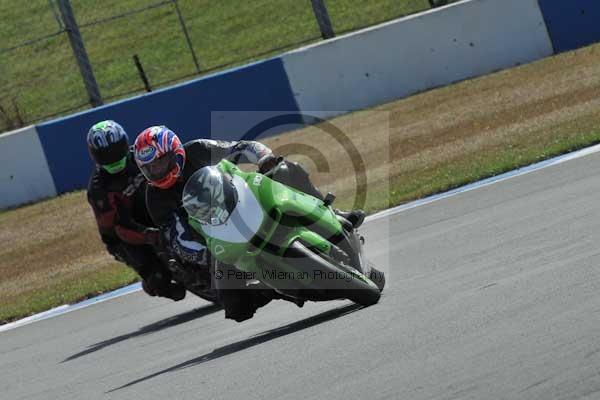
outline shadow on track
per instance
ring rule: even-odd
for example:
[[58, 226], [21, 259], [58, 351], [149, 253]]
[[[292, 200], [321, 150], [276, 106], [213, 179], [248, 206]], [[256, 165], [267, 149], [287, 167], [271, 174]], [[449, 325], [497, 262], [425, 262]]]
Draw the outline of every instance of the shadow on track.
[[356, 311], [364, 307], [356, 304], [352, 304], [327, 311], [311, 317], [270, 330], [261, 333], [244, 340], [225, 346], [216, 349], [211, 352], [157, 372], [130, 382], [122, 386], [110, 390], [106, 393], [114, 392], [137, 384], [154, 378], [163, 374], [194, 366], [238, 352], [283, 336], [297, 332], [302, 330], [340, 317]]
[[223, 308], [219, 305], [212, 304], [207, 306], [202, 307], [171, 317], [167, 318], [149, 325], [140, 328], [134, 332], [118, 336], [89, 346], [89, 348], [85, 350], [70, 356], [60, 363], [64, 363], [81, 357], [126, 340], [156, 332], [164, 329], [182, 324], [207, 315], [220, 311]]

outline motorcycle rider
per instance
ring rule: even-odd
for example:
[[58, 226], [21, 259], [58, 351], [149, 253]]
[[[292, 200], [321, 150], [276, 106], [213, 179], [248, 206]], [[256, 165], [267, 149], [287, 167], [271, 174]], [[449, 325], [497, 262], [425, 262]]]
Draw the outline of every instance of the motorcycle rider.
[[160, 231], [154, 227], [145, 205], [146, 180], [135, 163], [126, 132], [119, 124], [111, 120], [104, 120], [93, 125], [87, 135], [87, 144], [90, 156], [96, 165], [89, 182], [87, 194], [88, 201], [93, 210], [101, 238], [109, 253], [135, 270], [141, 276], [143, 290], [151, 296], [166, 297], [177, 301], [185, 298], [185, 288], [181, 285], [171, 282], [171, 274], [163, 265], [156, 250], [161, 243]]
[[[280, 163], [284, 163], [285, 175], [280, 181], [323, 200], [322, 194], [311, 182], [305, 169], [297, 163], [288, 161], [273, 155], [271, 150], [262, 143], [254, 141], [223, 141], [208, 139], [196, 139], [183, 145], [177, 135], [166, 126], [152, 126], [140, 133], [136, 139], [134, 146], [135, 160], [149, 183], [146, 193], [146, 206], [154, 223], [169, 233], [171, 247], [180, 259], [211, 268], [210, 256], [204, 244], [204, 239], [187, 224], [186, 212], [181, 209], [183, 188], [187, 180], [194, 172], [203, 167], [217, 164], [222, 158], [236, 163], [251, 163], [257, 165], [259, 172], [266, 173]], [[235, 282], [233, 287], [219, 291], [227, 318], [233, 319], [239, 322], [252, 317], [256, 309], [266, 304], [271, 300], [255, 294], [250, 290], [235, 288]], [[347, 219], [357, 228], [364, 221], [364, 212], [360, 210], [348, 212], [338, 211], [338, 214]]]

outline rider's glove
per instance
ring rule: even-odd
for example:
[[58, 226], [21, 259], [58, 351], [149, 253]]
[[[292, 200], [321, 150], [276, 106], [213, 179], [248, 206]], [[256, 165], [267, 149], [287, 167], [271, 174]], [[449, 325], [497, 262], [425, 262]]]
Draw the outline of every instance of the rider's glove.
[[258, 161], [259, 172], [263, 174], [264, 174], [270, 171], [282, 161], [283, 161], [283, 157], [279, 156], [276, 156], [272, 154], [267, 154]]

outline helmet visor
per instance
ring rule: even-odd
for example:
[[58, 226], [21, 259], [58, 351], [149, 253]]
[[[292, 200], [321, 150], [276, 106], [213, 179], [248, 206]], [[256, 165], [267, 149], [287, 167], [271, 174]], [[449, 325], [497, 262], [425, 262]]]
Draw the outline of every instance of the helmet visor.
[[172, 152], [168, 152], [168, 153], [158, 158], [147, 164], [142, 165], [140, 168], [145, 177], [150, 181], [159, 181], [165, 178], [169, 173], [172, 170], [176, 167], [176, 155]]
[[111, 174], [115, 174], [120, 172], [124, 170], [126, 166], [127, 157], [123, 157], [122, 159], [116, 162], [110, 164], [102, 165], [102, 168], [106, 171]]
[[98, 164], [103, 166], [112, 164], [116, 163], [120, 161], [125, 157], [126, 157], [129, 151], [128, 141], [124, 138], [116, 142], [111, 144], [107, 147], [99, 148], [90, 148], [90, 153], [94, 161]]

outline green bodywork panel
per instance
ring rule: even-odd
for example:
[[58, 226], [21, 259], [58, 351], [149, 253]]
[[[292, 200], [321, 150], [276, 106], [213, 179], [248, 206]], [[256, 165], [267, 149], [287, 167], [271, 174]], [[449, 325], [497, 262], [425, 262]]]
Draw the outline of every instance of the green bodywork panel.
[[[331, 207], [325, 206], [321, 200], [284, 185], [258, 173], [248, 173], [241, 170], [234, 164], [223, 159], [217, 166], [225, 173], [242, 178], [248, 185], [264, 212], [263, 222], [253, 242], [233, 243], [209, 236], [201, 224], [190, 217], [189, 221], [191, 226], [205, 238], [212, 255], [219, 261], [236, 267], [243, 271], [259, 274], [264, 281], [264, 274], [260, 274], [261, 269], [275, 267], [278, 271], [295, 274], [294, 268], [286, 264], [282, 256], [292, 243], [297, 240], [328, 255], [332, 245], [328, 240], [314, 231], [324, 232], [329, 236], [341, 233], [342, 227]], [[284, 218], [286, 227], [284, 236], [274, 234]], [[305, 284], [311, 284], [309, 279]]]

